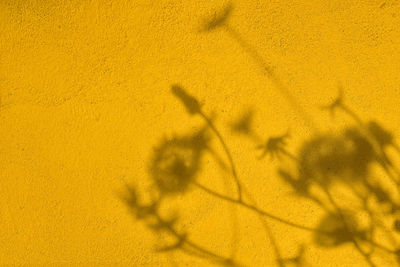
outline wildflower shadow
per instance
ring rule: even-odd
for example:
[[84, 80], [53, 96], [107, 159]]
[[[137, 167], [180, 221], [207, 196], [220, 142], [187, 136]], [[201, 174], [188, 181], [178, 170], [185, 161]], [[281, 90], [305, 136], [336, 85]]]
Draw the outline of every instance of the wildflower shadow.
[[[292, 136], [288, 131], [282, 135], [269, 137], [260, 146], [259, 136], [252, 127], [253, 111], [246, 111], [235, 121], [229, 125], [232, 131], [240, 136], [248, 137], [259, 146], [255, 148], [262, 151], [262, 159], [266, 154], [282, 163], [289, 159], [292, 163], [291, 169], [286, 162], [277, 169], [278, 177], [290, 187], [297, 197], [310, 200], [324, 210], [325, 214], [315, 227], [305, 226], [287, 220], [260, 208], [255, 204], [243, 199], [243, 194], [247, 194], [247, 199], [251, 200], [251, 195], [245, 190], [237, 173], [233, 158], [221, 134], [217, 129], [212, 119], [204, 113], [199, 101], [191, 95], [180, 85], [171, 85], [171, 93], [183, 104], [189, 116], [201, 116], [205, 125], [198, 131], [162, 140], [154, 149], [149, 165], [149, 173], [157, 195], [152, 202], [145, 204], [140, 203], [140, 199], [134, 189], [128, 187], [129, 197], [123, 199], [137, 219], [143, 221], [154, 232], [163, 232], [174, 239], [171, 243], [157, 249], [158, 252], [182, 251], [223, 265], [238, 266], [241, 259], [235, 259], [235, 255], [227, 256], [218, 254], [192, 240], [189, 232], [181, 231], [176, 225], [180, 218], [176, 213], [166, 217], [159, 212], [161, 205], [174, 197], [190, 193], [190, 189], [196, 187], [218, 199], [239, 206], [257, 214], [265, 224], [265, 228], [276, 252], [276, 261], [278, 265], [295, 264], [299, 266], [306, 266], [304, 258], [305, 249], [300, 249], [299, 255], [292, 257], [283, 257], [266, 221], [271, 220], [299, 229], [311, 232], [313, 245], [328, 249], [332, 249], [344, 245], [351, 245], [361, 254], [370, 266], [375, 266], [373, 259], [378, 251], [397, 259], [400, 249], [396, 239], [396, 233], [400, 231], [399, 204], [395, 194], [399, 192], [399, 182], [400, 176], [387, 153], [387, 149], [397, 149], [392, 134], [375, 121], [363, 122], [348, 107], [342, 108], [344, 102], [336, 100], [335, 108], [343, 111], [354, 119], [354, 125], [347, 126], [341, 132], [317, 132], [302, 143], [297, 153], [292, 154], [287, 148]], [[209, 151], [223, 171], [230, 173], [237, 186], [237, 197], [232, 197], [221, 194], [199, 183], [197, 179], [201, 170], [203, 155]], [[355, 207], [345, 208], [342, 204], [342, 199], [335, 194], [336, 188], [349, 190], [357, 203]], [[210, 143], [214, 136], [218, 139], [225, 154], [228, 162], [218, 157]], [[383, 242], [375, 237], [383, 232], [392, 243]], [[387, 179], [398, 187], [394, 190], [390, 190], [383, 180]], [[387, 177], [377, 177], [373, 171], [379, 167]], [[367, 223], [361, 221], [360, 214], [367, 214]], [[392, 225], [383, 222], [392, 220]]]
[[[392, 134], [375, 121], [363, 122], [359, 116], [343, 103], [343, 93], [329, 106], [328, 111], [340, 110], [355, 120], [353, 125], [349, 126], [338, 133], [332, 132], [316, 133], [302, 144], [297, 154], [290, 156], [295, 167], [290, 171], [284, 167], [279, 168], [278, 175], [285, 183], [289, 185], [297, 196], [312, 201], [324, 209], [326, 213], [317, 226], [314, 235], [314, 242], [317, 246], [332, 248], [347, 244], [352, 244], [370, 266], [375, 266], [373, 259], [377, 250], [392, 258], [396, 256], [399, 246], [396, 235], [395, 227], [390, 221], [396, 222], [398, 214], [399, 203], [398, 201], [400, 174], [386, 152], [390, 149], [396, 150]], [[346, 209], [340, 196], [333, 193], [341, 190], [350, 192], [354, 204], [351, 211]], [[382, 233], [385, 237], [384, 241], [375, 236]], [[359, 215], [366, 215], [367, 219], [361, 220]]]
[[[389, 257], [400, 263], [400, 246], [398, 233], [400, 233], [400, 205], [398, 196], [400, 192], [400, 172], [387, 151], [391, 150], [400, 154], [400, 150], [394, 141], [393, 134], [375, 121], [364, 122], [345, 102], [343, 88], [339, 86], [339, 96], [330, 104], [321, 108], [329, 111], [333, 118], [340, 111], [353, 119], [352, 124], [337, 132], [316, 130], [309, 116], [275, 75], [271, 68], [254, 48], [228, 23], [232, 14], [233, 6], [230, 2], [226, 7], [203, 23], [201, 32], [208, 32], [218, 29], [224, 29], [265, 72], [289, 103], [304, 119], [313, 131], [313, 135], [302, 142], [297, 152], [293, 153], [289, 151], [288, 146], [295, 132], [287, 130], [280, 135], [262, 138], [263, 134], [256, 133], [253, 126], [255, 109], [248, 109], [229, 125], [231, 132], [254, 142], [260, 161], [269, 155], [269, 160], [278, 160], [277, 177], [289, 186], [296, 198], [309, 200], [323, 210], [324, 214], [315, 226], [308, 226], [287, 220], [273, 213], [260, 208], [242, 182], [237, 171], [235, 161], [224, 138], [211, 117], [204, 112], [199, 100], [193, 96], [181, 84], [171, 84], [171, 93], [184, 107], [188, 115], [200, 117], [205, 125], [198, 131], [162, 140], [154, 149], [152, 157], [149, 162], [148, 174], [153, 184], [154, 192], [149, 192], [151, 201], [144, 202], [145, 195], [140, 195], [135, 187], [127, 186], [127, 194], [122, 198], [137, 220], [144, 222], [149, 229], [157, 233], [162, 232], [171, 238], [171, 242], [157, 249], [158, 252], [167, 252], [180, 251], [226, 266], [236, 266], [247, 259], [237, 259], [235, 252], [239, 241], [235, 240], [231, 245], [233, 249], [230, 256], [219, 254], [193, 240], [190, 232], [180, 230], [177, 226], [181, 218], [176, 212], [165, 216], [161, 211], [162, 204], [169, 203], [172, 198], [188, 194], [196, 187], [218, 200], [223, 201], [255, 213], [263, 224], [275, 257], [276, 264], [282, 267], [292, 263], [298, 266], [306, 266], [307, 247], [316, 246], [327, 249], [332, 249], [347, 245], [353, 247], [364, 259], [369, 266], [376, 266], [374, 260], [378, 257]], [[235, 197], [224, 195], [198, 182], [204, 156], [208, 151], [221, 169], [229, 175], [236, 187]], [[299, 230], [311, 232], [312, 236], [311, 244], [297, 244], [300, 250], [294, 257], [286, 257], [268, 224], [270, 220]], [[346, 206], [338, 191], [345, 191], [350, 195], [354, 205]], [[212, 138], [216, 139], [224, 156], [223, 160], [211, 144]]]

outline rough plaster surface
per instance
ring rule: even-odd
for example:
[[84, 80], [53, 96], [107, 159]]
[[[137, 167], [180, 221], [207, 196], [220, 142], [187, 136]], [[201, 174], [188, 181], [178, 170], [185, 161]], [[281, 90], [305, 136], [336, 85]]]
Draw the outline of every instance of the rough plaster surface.
[[[199, 121], [189, 118], [169, 90], [171, 84], [179, 83], [199, 98], [207, 112], [216, 111], [221, 128], [235, 116], [248, 107], [255, 108], [257, 130], [265, 136], [283, 133], [288, 127], [296, 131], [298, 141], [310, 133], [296, 113], [246, 53], [222, 29], [206, 34], [197, 32], [201, 21], [223, 7], [224, 1], [34, 1], [2, 0], [0, 4], [0, 176], [0, 264], [53, 265], [110, 265], [167, 266], [176, 262], [184, 266], [206, 266], [211, 263], [178, 253], [174, 256], [154, 254], [152, 250], [159, 239], [134, 219], [117, 196], [124, 186], [122, 180], [141, 182], [147, 177], [147, 163], [153, 146], [166, 136], [191, 130]], [[318, 108], [336, 96], [338, 81], [344, 85], [347, 102], [365, 118], [377, 118], [392, 130], [399, 129], [400, 61], [400, 7], [397, 1], [246, 1], [235, 1], [230, 23], [266, 60], [305, 110], [310, 113], [321, 128], [335, 127]], [[222, 130], [236, 160], [240, 176], [249, 177], [245, 183], [265, 209], [300, 223], [313, 224], [319, 211], [308, 203], [294, 200], [282, 184], [266, 179], [274, 175], [273, 166], [257, 160], [251, 145]], [[221, 212], [229, 206], [195, 192], [182, 206], [188, 221], [187, 227], [201, 243], [223, 253], [229, 250], [228, 212]], [[256, 217], [240, 210], [242, 235], [240, 257], [253, 266], [266, 266], [272, 263], [272, 251], [260, 225], [255, 225]], [[309, 249], [309, 259], [316, 266], [364, 266], [363, 260], [352, 248], [342, 247], [336, 250]], [[293, 244], [309, 239], [309, 235], [278, 224], [272, 224], [282, 248], [289, 256], [296, 248]], [[213, 165], [204, 165], [202, 179], [222, 188], [214, 179]]]

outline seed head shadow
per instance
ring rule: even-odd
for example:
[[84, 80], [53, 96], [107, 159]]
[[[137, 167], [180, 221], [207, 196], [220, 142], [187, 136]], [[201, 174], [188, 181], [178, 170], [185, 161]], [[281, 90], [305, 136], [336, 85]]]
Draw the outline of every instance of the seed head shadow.
[[[253, 153], [261, 159], [257, 163], [269, 163], [266, 156], [277, 165], [276, 177], [288, 186], [296, 200], [305, 200], [322, 209], [323, 214], [316, 225], [305, 225], [280, 217], [279, 211], [271, 209], [269, 203], [263, 203], [262, 207], [269, 207], [271, 211], [262, 208], [255, 200], [243, 181], [252, 181], [239, 176], [237, 169], [236, 162], [213, 116], [206, 114], [199, 100], [180, 84], [172, 84], [170, 88], [172, 94], [185, 109], [187, 115], [201, 117], [203, 124], [201, 130], [163, 139], [155, 147], [148, 165], [148, 174], [153, 184], [154, 192], [144, 192], [151, 195], [150, 201], [144, 201], [145, 197], [137, 188], [127, 184], [126, 194], [120, 197], [137, 220], [143, 222], [152, 232], [166, 234], [171, 242], [156, 248], [156, 252], [171, 253], [178, 251], [225, 266], [242, 266], [248, 259], [237, 257], [240, 247], [240, 240], [236, 235], [232, 238], [230, 252], [218, 253], [193, 239], [190, 232], [181, 230], [178, 225], [182, 217], [175, 213], [171, 213], [167, 216], [161, 212], [164, 203], [170, 204], [173, 198], [189, 195], [194, 188], [200, 190], [219, 201], [223, 201], [257, 215], [264, 229], [270, 243], [264, 247], [255, 249], [273, 249], [276, 265], [282, 267], [292, 264], [299, 266], [308, 266], [307, 255], [307, 248], [319, 247], [331, 250], [347, 245], [361, 255], [368, 266], [376, 266], [375, 259], [379, 257], [388, 257], [400, 266], [400, 205], [398, 196], [400, 192], [400, 171], [388, 151], [395, 151], [400, 157], [400, 150], [395, 142], [393, 133], [375, 121], [364, 121], [345, 101], [343, 85], [339, 85], [339, 95], [329, 104], [321, 107], [321, 111], [328, 111], [332, 117], [336, 117], [338, 113], [342, 113], [352, 119], [351, 123], [339, 131], [322, 131], [315, 127], [312, 118], [293, 97], [263, 58], [229, 23], [234, 7], [230, 2], [226, 7], [203, 22], [201, 32], [210, 32], [217, 29], [223, 29], [262, 68], [266, 75], [288, 101], [288, 105], [297, 111], [311, 129], [312, 135], [303, 141], [295, 152], [289, 150], [291, 140], [296, 132], [283, 129], [281, 135], [270, 136], [266, 133], [257, 133], [254, 126], [254, 106], [241, 114], [227, 126], [235, 138], [246, 138], [255, 144]], [[203, 158], [207, 152], [235, 186], [235, 191], [230, 194], [222, 194], [218, 191], [199, 182], [203, 164]], [[281, 247], [270, 226], [270, 221], [312, 234], [310, 242], [296, 244], [299, 248], [295, 255], [290, 255]], [[234, 214], [229, 222], [235, 234], [239, 231], [237, 222], [240, 218]], [[346, 204], [338, 191], [343, 191], [350, 195], [354, 203]]]

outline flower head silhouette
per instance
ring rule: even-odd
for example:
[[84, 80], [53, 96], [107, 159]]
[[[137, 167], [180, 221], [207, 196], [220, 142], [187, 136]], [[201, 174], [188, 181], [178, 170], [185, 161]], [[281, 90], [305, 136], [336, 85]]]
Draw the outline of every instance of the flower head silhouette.
[[286, 154], [286, 150], [285, 147], [287, 143], [287, 139], [289, 138], [289, 131], [285, 134], [280, 136], [274, 137], [270, 137], [265, 144], [264, 144], [257, 146], [257, 150], [258, 149], [262, 150], [262, 155], [261, 153], [260, 159], [265, 157], [268, 153], [273, 160], [275, 157], [279, 158], [281, 154]]
[[332, 182], [334, 178], [338, 178], [344, 181], [357, 181], [361, 179], [365, 179], [368, 175], [370, 164], [375, 158], [374, 150], [365, 136], [356, 128], [347, 128], [344, 133], [339, 135], [333, 134], [323, 134], [316, 136], [304, 144], [300, 151], [299, 158], [299, 166], [301, 174], [305, 179], [311, 179], [320, 184], [328, 185]]
[[189, 114], [194, 115], [200, 113], [201, 113], [201, 107], [197, 99], [190, 95], [179, 85], [175, 84], [176, 85], [172, 85], [171, 89], [173, 94], [183, 103]]
[[186, 191], [191, 183], [195, 178], [200, 166], [200, 160], [204, 150], [208, 147], [208, 139], [205, 133], [205, 128], [199, 132], [192, 135], [180, 137], [175, 137], [171, 139], [162, 141], [159, 146], [155, 148], [153, 159], [151, 162], [150, 169], [151, 176], [160, 193], [165, 194], [171, 194], [182, 193]]
[[227, 21], [232, 11], [233, 7], [232, 3], [228, 3], [223, 10], [219, 13], [214, 13], [214, 16], [204, 22], [204, 26], [203, 24], [202, 29], [204, 31], [211, 31], [215, 29], [224, 25]]
[[238, 119], [231, 123], [230, 127], [232, 131], [233, 132], [237, 134], [250, 135], [254, 134], [253, 133], [253, 128], [252, 130], [253, 123], [253, 119], [254, 111], [252, 110], [248, 110], [242, 114]]
[[341, 245], [352, 241], [356, 237], [364, 239], [366, 235], [366, 232], [360, 228], [359, 224], [355, 217], [350, 211], [343, 211], [343, 214], [333, 213], [326, 215], [321, 221], [318, 226], [318, 231], [315, 232], [314, 239], [316, 243], [320, 246], [325, 247], [333, 247]]

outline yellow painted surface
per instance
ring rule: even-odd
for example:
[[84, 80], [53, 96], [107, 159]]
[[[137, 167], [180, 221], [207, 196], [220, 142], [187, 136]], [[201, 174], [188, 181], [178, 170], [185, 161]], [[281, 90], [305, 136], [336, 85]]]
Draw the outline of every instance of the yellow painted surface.
[[[254, 143], [229, 131], [229, 124], [247, 109], [254, 109], [254, 130], [264, 139], [290, 131], [289, 150], [295, 152], [315, 131], [306, 124], [298, 108], [293, 107], [246, 50], [222, 28], [207, 32], [198, 32], [203, 21], [225, 8], [227, 1], [101, 0], [81, 1], [1, 0], [0, 9], [0, 265], [59, 265], [208, 266], [214, 262], [177, 251], [161, 254], [154, 252], [154, 248], [169, 241], [165, 235], [157, 235], [132, 215], [120, 197], [125, 188], [124, 182], [145, 188], [151, 179], [148, 169], [154, 148], [165, 138], [188, 134], [205, 125], [200, 117], [188, 115], [181, 103], [171, 93], [171, 85], [179, 84], [200, 101], [205, 114], [215, 114], [214, 120], [233, 156], [239, 177], [260, 207], [273, 214], [302, 225], [316, 226], [323, 215], [323, 210], [311, 202], [294, 196], [287, 185], [276, 176], [279, 161], [259, 160]], [[263, 58], [298, 104], [313, 119], [313, 125], [321, 131], [333, 131], [352, 123], [343, 113], [332, 120], [328, 113], [319, 108], [335, 99], [339, 82], [343, 87], [346, 104], [364, 120], [376, 119], [398, 139], [400, 95], [400, 4], [396, 1], [318, 1], [246, 1], [234, 1], [229, 23]], [[270, 266], [276, 264], [274, 250], [257, 216], [249, 210], [238, 208], [232, 211], [232, 205], [194, 188], [184, 194], [169, 200], [170, 209], [180, 214], [179, 229], [188, 233], [189, 238], [219, 254], [228, 256], [236, 245], [235, 261], [246, 266]], [[266, 219], [284, 258], [293, 257], [301, 244], [306, 244], [305, 259], [313, 266], [369, 266], [351, 243], [327, 250], [314, 244], [311, 233]], [[198, 180], [219, 192], [234, 196], [235, 188], [230, 175], [220, 169], [208, 153], [203, 160]], [[373, 260], [379, 266], [392, 266], [396, 263], [390, 255], [379, 253]], [[218, 154], [227, 162], [223, 149], [214, 136], [212, 144]], [[232, 240], [232, 224], [236, 223], [236, 240]]]

